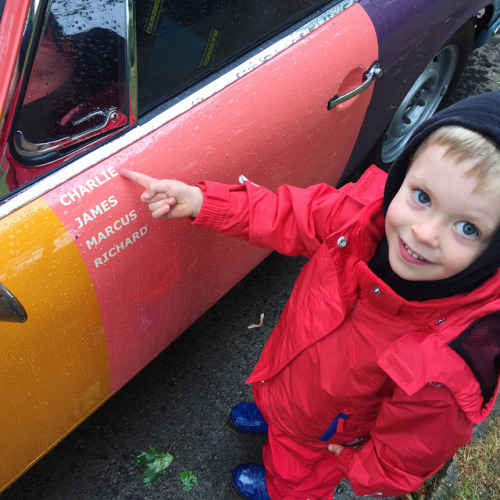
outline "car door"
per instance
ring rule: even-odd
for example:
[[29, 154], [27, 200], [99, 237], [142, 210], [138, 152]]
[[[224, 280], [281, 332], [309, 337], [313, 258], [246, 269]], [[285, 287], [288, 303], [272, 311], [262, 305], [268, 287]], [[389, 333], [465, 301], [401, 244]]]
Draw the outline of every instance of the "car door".
[[[235, 183], [241, 175], [274, 189], [283, 182], [303, 186], [319, 182], [337, 182], [355, 142], [370, 100], [377, 56], [377, 39], [369, 17], [356, 1], [223, 1], [214, 6], [155, 1], [134, 4], [119, 0], [86, 2], [54, 0], [50, 5], [42, 1], [27, 20], [8, 18], [18, 28], [14, 39], [20, 53], [26, 49], [26, 58], [1, 62], [13, 76], [14, 100], [2, 128], [2, 196], [0, 204], [0, 279], [4, 309], [0, 347], [0, 389], [8, 402], [0, 409], [1, 485], [7, 485], [131, 378], [269, 253], [245, 243], [191, 227], [188, 221], [154, 221], [139, 200], [140, 189], [119, 176], [120, 168], [134, 169], [156, 177], [175, 177], [192, 184], [204, 178]], [[58, 60], [55, 70], [44, 76], [47, 60]], [[7, 0], [1, 26], [4, 30], [6, 15], [15, 2]], [[76, 87], [84, 103], [71, 101]], [[24, 50], [20, 33], [30, 40]], [[29, 1], [16, 2], [27, 11]], [[19, 80], [14, 76], [20, 59]]]

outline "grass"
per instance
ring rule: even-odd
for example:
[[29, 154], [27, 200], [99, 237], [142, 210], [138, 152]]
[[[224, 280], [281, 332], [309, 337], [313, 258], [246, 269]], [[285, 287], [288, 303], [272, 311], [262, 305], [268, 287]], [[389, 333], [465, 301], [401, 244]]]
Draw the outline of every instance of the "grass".
[[459, 478], [456, 485], [457, 489], [456, 500], [500, 500], [500, 413], [489, 419], [485, 433], [476, 441], [471, 443], [467, 446], [460, 449], [457, 453], [454, 460], [459, 472]]
[[458, 471], [458, 478], [450, 491], [440, 496], [439, 500], [500, 500], [500, 414], [496, 414], [488, 419], [486, 428], [477, 439], [468, 445], [458, 450], [454, 458], [454, 463]]

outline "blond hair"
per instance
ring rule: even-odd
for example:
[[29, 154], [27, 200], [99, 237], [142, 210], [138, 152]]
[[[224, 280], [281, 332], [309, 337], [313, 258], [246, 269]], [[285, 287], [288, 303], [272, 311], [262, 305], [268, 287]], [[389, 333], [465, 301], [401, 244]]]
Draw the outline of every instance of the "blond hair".
[[478, 181], [477, 189], [487, 188], [500, 189], [500, 147], [491, 139], [479, 133], [463, 127], [454, 125], [450, 125], [441, 127], [432, 132], [421, 144], [417, 149], [413, 157], [414, 160], [429, 143], [437, 145], [447, 148], [444, 156], [450, 156], [455, 158], [458, 162], [471, 160], [475, 162], [473, 167], [467, 172], [477, 177]]

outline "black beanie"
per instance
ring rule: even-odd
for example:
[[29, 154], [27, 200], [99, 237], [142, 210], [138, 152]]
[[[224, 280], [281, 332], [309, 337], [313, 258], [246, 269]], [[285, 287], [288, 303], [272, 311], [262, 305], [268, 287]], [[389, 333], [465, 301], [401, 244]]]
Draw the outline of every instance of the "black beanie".
[[[500, 148], [500, 90], [482, 94], [462, 100], [437, 113], [419, 126], [412, 135], [401, 153], [390, 168], [385, 187], [383, 205], [384, 214], [387, 209], [404, 181], [411, 159], [422, 142], [434, 131], [444, 126], [455, 125], [480, 133], [492, 140]], [[500, 264], [500, 229], [497, 229], [490, 245], [467, 269], [449, 278], [435, 281], [409, 281], [399, 278], [390, 268], [388, 273], [387, 241], [383, 242], [373, 262], [369, 265], [377, 274], [381, 275], [394, 290], [408, 300], [425, 300], [444, 297], [471, 291], [481, 284], [495, 272]], [[381, 253], [386, 259], [386, 271], [380, 270]]]

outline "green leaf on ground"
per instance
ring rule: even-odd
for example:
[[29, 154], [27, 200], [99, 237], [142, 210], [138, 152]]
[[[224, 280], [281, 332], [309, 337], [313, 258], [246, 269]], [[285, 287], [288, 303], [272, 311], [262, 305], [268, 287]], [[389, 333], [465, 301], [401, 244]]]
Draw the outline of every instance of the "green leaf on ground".
[[147, 451], [143, 451], [136, 457], [135, 462], [136, 465], [146, 468], [142, 480], [144, 486], [149, 486], [153, 484], [164, 474], [166, 470], [171, 464], [173, 460], [173, 456], [169, 453], [165, 453], [150, 446]]
[[198, 480], [197, 477], [193, 471], [185, 471], [179, 475], [179, 480], [182, 485], [184, 491], [189, 491], [193, 488], [195, 484], [198, 484]]

